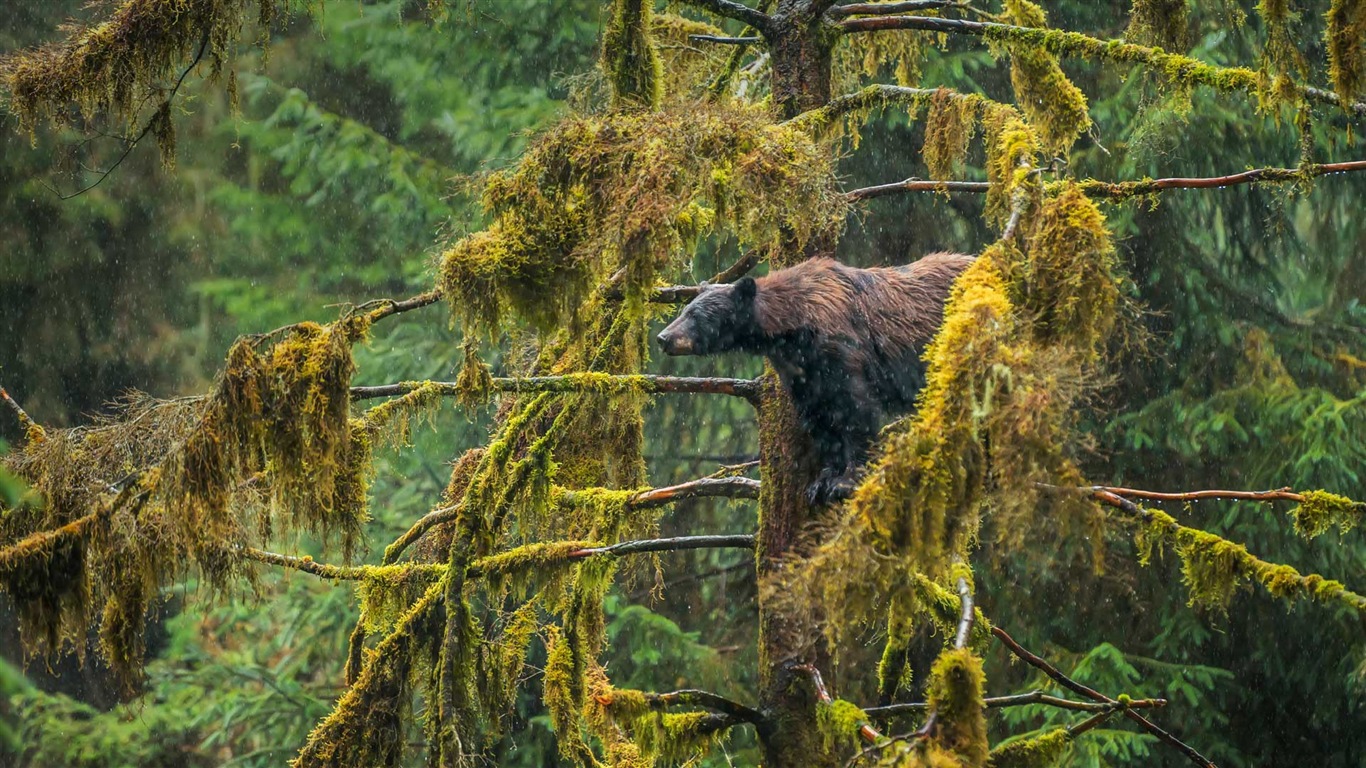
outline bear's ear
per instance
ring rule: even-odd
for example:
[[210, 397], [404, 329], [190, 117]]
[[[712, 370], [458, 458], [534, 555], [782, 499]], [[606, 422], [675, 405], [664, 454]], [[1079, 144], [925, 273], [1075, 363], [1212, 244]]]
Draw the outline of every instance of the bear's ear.
[[754, 278], [746, 276], [734, 283], [737, 295], [742, 301], [749, 301], [753, 300], [757, 292], [757, 285]]

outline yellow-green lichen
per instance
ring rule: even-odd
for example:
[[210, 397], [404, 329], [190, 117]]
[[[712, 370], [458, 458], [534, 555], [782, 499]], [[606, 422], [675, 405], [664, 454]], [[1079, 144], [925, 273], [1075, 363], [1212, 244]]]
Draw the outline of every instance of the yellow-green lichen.
[[860, 730], [868, 721], [868, 717], [860, 707], [842, 699], [836, 699], [828, 703], [817, 703], [816, 720], [826, 752], [832, 753], [836, 750], [844, 751], [856, 748], [860, 740]]
[[952, 179], [963, 163], [975, 128], [977, 110], [980, 99], [969, 96], [961, 96], [941, 87], [932, 98], [926, 122], [923, 157], [932, 179]]
[[1363, 81], [1366, 77], [1366, 53], [1364, 49], [1366, 37], [1366, 3], [1361, 0], [1333, 0], [1325, 16], [1326, 22], [1325, 39], [1328, 55], [1328, 69], [1330, 78], [1344, 108], [1355, 102], [1361, 91]]

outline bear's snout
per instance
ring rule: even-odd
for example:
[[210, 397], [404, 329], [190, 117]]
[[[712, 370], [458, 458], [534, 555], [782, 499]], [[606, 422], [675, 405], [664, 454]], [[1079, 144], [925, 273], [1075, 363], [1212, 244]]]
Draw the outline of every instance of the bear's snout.
[[692, 345], [686, 334], [679, 334], [667, 328], [655, 337], [662, 350], [667, 354], [672, 356], [687, 355], [692, 352]]

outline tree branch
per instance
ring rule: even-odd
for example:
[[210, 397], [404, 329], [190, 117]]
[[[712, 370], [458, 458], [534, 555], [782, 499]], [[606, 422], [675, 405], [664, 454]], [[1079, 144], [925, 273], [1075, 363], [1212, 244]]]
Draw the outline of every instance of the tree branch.
[[373, 300], [359, 306], [358, 310], [366, 310], [373, 306], [376, 309], [370, 310], [370, 318], [372, 322], [394, 315], [425, 307], [439, 302], [442, 298], [442, 292], [438, 289], [434, 289], [404, 300], [382, 299]]
[[[1025, 693], [1005, 696], [984, 698], [985, 706], [990, 709], [1039, 704], [1067, 710], [1099, 713], [1104, 712], [1113, 712], [1126, 708], [1148, 709], [1166, 706], [1168, 702], [1164, 699], [1129, 699], [1126, 704], [1122, 698], [1112, 702], [1081, 702], [1050, 695], [1041, 690], [1036, 690]], [[907, 702], [863, 709], [870, 717], [887, 718], [926, 711], [929, 707], [929, 702]]]
[[967, 7], [967, 3], [950, 0], [907, 0], [900, 2], [853, 3], [842, 5], [837, 5], [829, 9], [827, 15], [833, 18], [845, 18], [858, 15], [874, 15], [912, 13], [920, 11], [957, 7]]
[[902, 181], [856, 189], [845, 193], [846, 198], [852, 201], [862, 201], [904, 192], [958, 192], [984, 194], [990, 190], [989, 182], [923, 180], [912, 178]]
[[[614, 375], [594, 373], [579, 373], [566, 375], [517, 378], [513, 377], [492, 378], [492, 388], [505, 392], [584, 392], [597, 391], [615, 393], [637, 390], [650, 394], [665, 393], [720, 394], [743, 398], [751, 402], [757, 402], [758, 382], [746, 379], [644, 375]], [[351, 397], [353, 401], [402, 395], [425, 386], [435, 386], [441, 396], [459, 396], [460, 390], [455, 382], [426, 382], [414, 381], [383, 385], [351, 387]]]
[[[677, 485], [646, 490], [632, 497], [626, 504], [627, 508], [634, 509], [655, 508], [686, 499], [696, 498], [719, 497], [757, 499], [759, 495], [760, 485], [759, 481], [744, 477], [729, 477], [727, 478], [702, 478]], [[573, 503], [575, 491], [569, 489], [561, 499], [567, 503]]]
[[8, 392], [4, 387], [0, 385], [0, 397], [14, 412], [26, 434], [27, 439], [31, 440], [35, 437], [40, 437], [45, 434], [45, 430], [35, 421], [29, 415], [22, 407]]
[[[1077, 182], [1082, 191], [1092, 196], [1116, 200], [1175, 189], [1210, 189], [1251, 184], [1291, 182], [1343, 173], [1366, 171], [1366, 160], [1310, 165], [1300, 168], [1281, 168], [1267, 167], [1219, 177], [1179, 177], [1119, 182], [1108, 182], [1092, 179]], [[903, 192], [959, 192], [984, 194], [990, 190], [987, 182], [908, 180], [852, 190], [845, 193], [848, 198], [857, 201]]]
[[1119, 487], [1099, 486], [1091, 486], [1080, 489], [1094, 493], [1102, 491], [1128, 498], [1137, 498], [1161, 501], [1189, 501], [1211, 499], [1242, 500], [1259, 501], [1282, 500], [1304, 502], [1304, 495], [1294, 492], [1289, 486], [1274, 490], [1256, 491], [1206, 490], [1184, 492], [1157, 492]]
[[[1023, 648], [1004, 630], [995, 625], [990, 632], [998, 639], [1016, 656], [1045, 673], [1049, 677], [1064, 687], [1094, 701], [1115, 705], [1122, 704], [1121, 700], [1112, 699], [1072, 679], [1045, 660]], [[1179, 750], [1194, 763], [1204, 768], [1216, 768], [1214, 764], [1194, 749], [1128, 707], [1122, 709], [1124, 716], [1137, 723], [1161, 741]]]
[[[1254, 95], [1258, 92], [1258, 74], [1251, 69], [1218, 67], [1187, 56], [1168, 53], [1157, 48], [1095, 38], [1075, 32], [1018, 26], [1000, 23], [920, 16], [878, 16], [841, 21], [833, 25], [837, 31], [845, 34], [891, 30], [914, 30], [980, 36], [992, 41], [1029, 45], [1055, 55], [1107, 59], [1127, 63], [1142, 64], [1166, 75], [1173, 80], [1204, 85], [1223, 91], [1237, 90]], [[1336, 94], [1312, 87], [1296, 86], [1298, 92], [1307, 99], [1340, 106], [1344, 106]], [[1366, 104], [1358, 102], [1344, 107], [1358, 116], [1366, 115]]]
[[728, 715], [738, 721], [756, 724], [764, 720], [762, 713], [754, 709], [711, 692], [694, 689], [686, 689], [665, 693], [645, 693], [645, 699], [651, 706], [660, 708], [677, 705], [701, 707], [714, 710]]
[[769, 28], [771, 19], [768, 15], [734, 0], [682, 0], [683, 4], [689, 5], [706, 11], [714, 15], [741, 21], [764, 34]]
[[[791, 670], [803, 672], [811, 678], [818, 700], [824, 704], [831, 704], [834, 700], [825, 685], [819, 670], [813, 663], [794, 665]], [[864, 722], [859, 724], [859, 735], [867, 742], [875, 744], [883, 739], [882, 734], [868, 723]]]
[[687, 39], [697, 42], [705, 42], [726, 45], [746, 45], [762, 43], [765, 40], [759, 36], [735, 37], [720, 36], [701, 34], [690, 34]]
[[755, 545], [755, 536], [751, 534], [739, 534], [737, 535], [703, 535], [631, 541], [600, 547], [593, 547], [572, 551], [565, 556], [570, 559], [584, 558], [600, 555], [620, 556], [647, 552], [676, 551], [716, 548], [738, 548], [753, 549]]

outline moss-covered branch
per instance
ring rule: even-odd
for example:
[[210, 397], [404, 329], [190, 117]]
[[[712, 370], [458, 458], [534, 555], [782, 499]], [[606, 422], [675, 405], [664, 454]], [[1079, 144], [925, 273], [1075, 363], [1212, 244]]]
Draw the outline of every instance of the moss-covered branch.
[[[490, 386], [495, 390], [513, 393], [548, 392], [595, 392], [603, 394], [658, 393], [706, 394], [719, 394], [737, 397], [752, 401], [757, 397], [757, 383], [751, 380], [742, 379], [643, 375], [615, 375], [591, 372], [560, 375], [517, 378], [490, 378]], [[351, 398], [357, 400], [397, 396], [425, 388], [431, 388], [443, 396], [461, 396], [462, 388], [459, 382], [421, 382], [415, 381], [383, 385], [356, 387], [351, 388]]]
[[1164, 544], [1171, 544], [1181, 558], [1184, 578], [1192, 603], [1221, 608], [1226, 607], [1238, 587], [1248, 580], [1256, 581], [1273, 596], [1289, 600], [1307, 598], [1322, 602], [1338, 602], [1366, 615], [1366, 596], [1348, 590], [1342, 583], [1314, 574], [1305, 575], [1288, 565], [1271, 563], [1254, 556], [1243, 546], [1210, 533], [1181, 524], [1165, 512], [1144, 508], [1121, 496], [1106, 490], [1091, 491], [1092, 498], [1122, 511], [1141, 526], [1138, 538], [1141, 562], [1148, 564], [1154, 551]]
[[[1366, 171], [1366, 161], [1345, 161], [1345, 162], [1309, 165], [1299, 168], [1261, 168], [1219, 177], [1178, 177], [1118, 182], [1110, 182], [1093, 179], [1080, 180], [1075, 184], [1088, 196], [1117, 200], [1181, 189], [1221, 189], [1225, 187], [1253, 184], [1299, 183], [1314, 178], [1345, 173]], [[909, 180], [855, 189], [844, 194], [852, 201], [861, 201], [904, 192], [950, 192], [984, 194], [990, 192], [990, 184], [986, 182], [960, 181]]]
[[769, 29], [771, 19], [768, 15], [735, 0], [681, 0], [682, 4], [701, 9], [719, 17], [733, 19], [742, 22], [758, 31], [765, 32]]
[[[1019, 658], [1039, 670], [1064, 687], [1084, 697], [1096, 702], [1112, 705], [1122, 704], [1123, 699], [1113, 699], [1077, 681], [1063, 673], [1046, 660], [1025, 649], [1004, 630], [999, 627], [993, 627], [991, 633]], [[1214, 764], [1194, 749], [1130, 708], [1124, 706], [1123, 711], [1124, 716], [1138, 724], [1161, 741], [1177, 749], [1195, 764], [1204, 768], [1215, 768]]]
[[[1212, 65], [1191, 57], [1169, 53], [1161, 49], [1113, 40], [1103, 40], [1075, 32], [979, 21], [920, 16], [880, 16], [844, 20], [834, 25], [839, 32], [848, 34], [889, 30], [913, 30], [979, 36], [992, 42], [1033, 47], [1054, 55], [1107, 60], [1123, 63], [1140, 64], [1160, 73], [1174, 83], [1207, 86], [1222, 91], [1238, 91], [1257, 96], [1263, 86], [1256, 71], [1246, 68], [1228, 68]], [[1319, 89], [1295, 86], [1302, 98], [1342, 106], [1359, 115], [1362, 105], [1355, 103], [1344, 105], [1337, 94]]]
[[685, 689], [666, 693], [643, 693], [644, 703], [653, 708], [662, 708], [676, 706], [702, 707], [726, 714], [741, 722], [756, 724], [764, 721], [763, 714], [752, 708], [708, 691], [693, 689]]
[[[1124, 696], [1117, 697], [1114, 702], [1083, 702], [1050, 695], [1040, 689], [1020, 694], [985, 698], [984, 703], [988, 709], [1038, 704], [1072, 711], [1093, 712], [1111, 712], [1126, 708], [1147, 709], [1159, 708], [1167, 705], [1167, 700], [1158, 698], [1134, 699]], [[905, 702], [863, 709], [870, 718], [884, 719], [925, 712], [929, 707], [929, 702]]]

